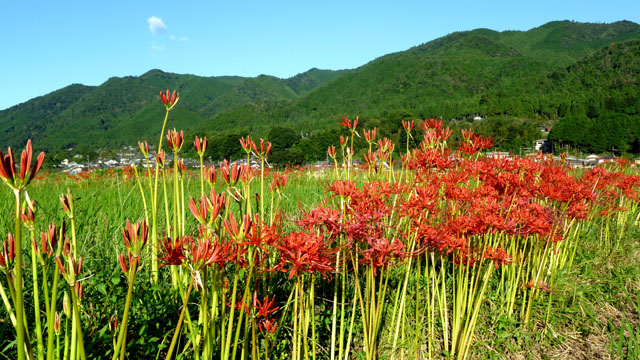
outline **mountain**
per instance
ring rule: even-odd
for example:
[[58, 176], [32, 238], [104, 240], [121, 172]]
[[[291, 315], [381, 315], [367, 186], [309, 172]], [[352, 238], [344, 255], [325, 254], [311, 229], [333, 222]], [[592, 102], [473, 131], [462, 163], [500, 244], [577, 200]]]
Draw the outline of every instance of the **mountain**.
[[396, 127], [398, 110], [415, 119], [433, 116], [449, 119], [472, 118], [476, 113], [486, 117], [516, 117], [521, 122], [537, 122], [554, 121], [568, 115], [583, 115], [595, 117], [604, 112], [618, 112], [635, 117], [640, 111], [640, 97], [638, 93], [640, 25], [627, 21], [604, 24], [579, 23], [568, 21], [555, 21], [527, 31], [497, 31], [482, 29], [453, 33], [403, 51], [382, 56], [356, 69], [339, 71], [313, 69], [287, 79], [263, 75], [253, 78], [235, 77], [204, 77], [166, 73], [159, 70], [152, 70], [138, 77], [113, 78], [96, 87], [73, 85], [0, 112], [0, 143], [13, 146], [22, 145], [30, 136], [39, 149], [56, 150], [74, 147], [111, 147], [134, 143], [141, 139], [157, 141], [164, 111], [158, 100], [158, 92], [163, 89], [177, 89], [181, 95], [180, 103], [173, 112], [168, 126], [210, 136], [241, 131], [259, 136], [266, 135], [274, 126], [283, 126], [307, 134], [334, 127], [339, 116], [361, 116], [363, 122], [375, 126]]
[[79, 146], [108, 147], [134, 143], [140, 139], [149, 138], [160, 132], [162, 124], [158, 120], [164, 116], [164, 109], [159, 105], [158, 92], [164, 89], [177, 89], [181, 96], [180, 103], [172, 114], [171, 127], [189, 129], [220, 113], [228, 112], [240, 106], [249, 105], [261, 106], [268, 102], [291, 102], [334, 79], [346, 71], [319, 70], [315, 68], [288, 79], [280, 79], [272, 76], [262, 75], [252, 78], [234, 76], [206, 77], [168, 73], [156, 69], [139, 76], [115, 77], [96, 87], [75, 84], [15, 106], [0, 112], [0, 142], [9, 146], [21, 146], [29, 137], [43, 149], [51, 151]]

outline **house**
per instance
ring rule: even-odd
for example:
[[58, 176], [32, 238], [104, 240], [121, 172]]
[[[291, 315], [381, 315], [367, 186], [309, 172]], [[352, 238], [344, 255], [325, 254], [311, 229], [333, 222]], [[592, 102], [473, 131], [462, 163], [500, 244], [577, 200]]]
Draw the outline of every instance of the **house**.
[[550, 143], [547, 139], [539, 139], [535, 141], [535, 143], [534, 147], [535, 151], [543, 151], [541, 152], [546, 153], [550, 152], [551, 148]]

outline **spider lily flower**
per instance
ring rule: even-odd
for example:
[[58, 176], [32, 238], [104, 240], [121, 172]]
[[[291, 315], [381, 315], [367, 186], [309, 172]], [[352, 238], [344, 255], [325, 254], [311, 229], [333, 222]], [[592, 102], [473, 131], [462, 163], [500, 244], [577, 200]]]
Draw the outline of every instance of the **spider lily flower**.
[[31, 167], [33, 152], [31, 140], [28, 140], [26, 146], [21, 155], [20, 162], [20, 171], [16, 172], [13, 150], [9, 147], [5, 156], [0, 150], [0, 176], [6, 184], [15, 190], [23, 190], [33, 179], [36, 176], [42, 165], [44, 160], [44, 152], [40, 153], [33, 168]]
[[184, 175], [186, 173], [187, 169], [186, 165], [184, 163], [183, 159], [179, 159], [177, 163], [177, 165], [178, 171], [180, 176]]
[[154, 153], [155, 158], [157, 163], [160, 168], [164, 168], [165, 162], [165, 154], [164, 150], [160, 150], [160, 152], [158, 153]]
[[282, 190], [286, 185], [288, 180], [288, 176], [283, 174], [277, 173], [275, 173], [273, 177], [273, 181], [270, 185], [270, 190], [273, 191], [280, 193]]
[[66, 215], [70, 217], [71, 218], [73, 217], [74, 207], [74, 203], [72, 194], [70, 190], [70, 188], [68, 188], [67, 194], [62, 194], [60, 197], [60, 201], [64, 211]]
[[265, 140], [261, 138], [260, 141], [260, 148], [259, 152], [256, 145], [254, 141], [251, 144], [253, 151], [256, 155], [257, 156], [262, 159], [266, 158], [270, 151], [272, 147], [272, 143], [270, 142], [266, 142], [266, 149], [265, 146]]
[[355, 132], [359, 121], [359, 117], [355, 117], [357, 118], [352, 122], [348, 117], [341, 117], [340, 125], [344, 126], [353, 132]]
[[327, 152], [328, 156], [333, 159], [335, 160], [336, 156], [336, 149], [334, 145], [332, 145], [328, 147]]
[[141, 151], [145, 158], [148, 157], [149, 151], [149, 146], [147, 142], [148, 141], [140, 142], [139, 140], [138, 144]]
[[184, 134], [182, 130], [178, 133], [174, 128], [173, 130], [169, 130], [166, 136], [169, 148], [175, 153], [176, 153], [180, 151], [183, 144], [184, 136]]
[[216, 181], [216, 170], [214, 165], [210, 165], [212, 166], [206, 166], [204, 169], [204, 175], [205, 179], [210, 186], [212, 187], [215, 185]]
[[122, 233], [125, 244], [128, 250], [134, 257], [138, 257], [142, 249], [146, 243], [148, 236], [148, 228], [144, 220], [140, 223], [133, 224], [127, 219], [125, 227], [122, 229]]
[[206, 151], [208, 143], [207, 137], [206, 136], [201, 139], [197, 136], [196, 135], [194, 142], [194, 148], [195, 146], [197, 152], [200, 157], [203, 157]]
[[247, 236], [251, 227], [252, 221], [250, 214], [245, 214], [242, 219], [242, 222], [239, 227], [238, 224], [234, 216], [230, 213], [228, 221], [226, 218], [223, 222], [224, 227], [229, 236], [235, 241], [239, 243], [243, 241]]
[[221, 173], [225, 182], [229, 186], [235, 186], [235, 185], [240, 177], [242, 170], [236, 161], [231, 167], [229, 163], [225, 158], [221, 167], [220, 168]]
[[20, 215], [21, 219], [25, 226], [26, 227], [30, 229], [33, 229], [33, 225], [35, 220], [35, 207], [33, 202], [27, 200], [26, 205], [26, 206], [23, 210], [23, 211]]
[[263, 319], [258, 323], [259, 329], [263, 334], [274, 334], [277, 327], [277, 322], [272, 319]]
[[402, 125], [405, 131], [409, 133], [412, 131], [415, 125], [415, 120], [407, 121], [403, 120], [402, 123]]
[[209, 223], [209, 216], [208, 218], [209, 210], [209, 206], [208, 199], [205, 197], [199, 200], [199, 207], [191, 196], [188, 206], [191, 212], [198, 222], [203, 225]]
[[268, 295], [266, 295], [261, 303], [257, 296], [257, 292], [254, 291], [253, 300], [253, 307], [256, 311], [256, 317], [262, 317], [266, 319], [271, 314], [279, 309], [279, 307], [273, 307], [274, 303], [275, 297], [274, 295], [270, 300]]
[[4, 241], [2, 245], [2, 252], [0, 255], [0, 270], [6, 274], [7, 274], [11, 271], [13, 263], [15, 256], [15, 239], [12, 233], [9, 233], [7, 241]]
[[252, 148], [255, 148], [255, 143], [250, 136], [246, 136], [246, 138], [242, 138], [242, 136], [239, 141], [240, 141], [241, 146], [248, 155], [251, 152]]
[[166, 89], [166, 94], [161, 91], [160, 93], [160, 97], [162, 102], [165, 106], [167, 110], [168, 111], [173, 110], [172, 109], [177, 103], [179, 99], [179, 92], [177, 95], [175, 89], [171, 95], [169, 89]]
[[373, 129], [369, 130], [365, 130], [363, 131], [365, 139], [369, 144], [373, 144], [373, 143], [375, 140], [377, 128], [374, 127]]
[[163, 262], [159, 267], [168, 266], [182, 265], [186, 259], [184, 248], [188, 240], [188, 236], [182, 236], [175, 239], [167, 238], [162, 242], [159, 256], [157, 260]]
[[[118, 257], [118, 261], [121, 268], [124, 274], [128, 277], [130, 272], [134, 265], [137, 265], [139, 262], [139, 256], [133, 256], [131, 252], [127, 252], [127, 258], [126, 260], [124, 254], [119, 254]], [[127, 261], [128, 259], [128, 264], [127, 266]]]

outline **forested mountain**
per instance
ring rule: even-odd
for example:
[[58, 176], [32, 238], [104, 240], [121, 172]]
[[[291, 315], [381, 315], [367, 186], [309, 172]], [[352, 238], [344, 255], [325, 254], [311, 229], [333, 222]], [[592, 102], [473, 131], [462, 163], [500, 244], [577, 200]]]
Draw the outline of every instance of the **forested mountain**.
[[[385, 135], [398, 138], [399, 119], [437, 117], [445, 120], [464, 121], [479, 115], [489, 121], [473, 126], [504, 140], [503, 149], [515, 150], [541, 134], [535, 129], [542, 124], [551, 124], [570, 116], [594, 120], [612, 113], [634, 120], [640, 112], [640, 25], [626, 21], [609, 24], [595, 24], [557, 21], [526, 31], [497, 31], [482, 29], [454, 33], [401, 52], [384, 55], [354, 70], [336, 71], [312, 69], [286, 80], [264, 75], [253, 78], [234, 77], [203, 77], [173, 74], [153, 70], [138, 77], [113, 78], [98, 87], [73, 85], [0, 112], [0, 143], [14, 146], [23, 144], [30, 136], [39, 147], [52, 151], [73, 147], [110, 147], [158, 137], [164, 110], [156, 96], [161, 89], [179, 89], [181, 101], [171, 115], [169, 126], [214, 138], [221, 144], [237, 142], [238, 134], [250, 133], [266, 137], [274, 127], [296, 136], [293, 146], [309, 160], [323, 156], [322, 147], [340, 116], [361, 116], [363, 124], [384, 128]], [[211, 157], [233, 155], [227, 150], [220, 148]]]

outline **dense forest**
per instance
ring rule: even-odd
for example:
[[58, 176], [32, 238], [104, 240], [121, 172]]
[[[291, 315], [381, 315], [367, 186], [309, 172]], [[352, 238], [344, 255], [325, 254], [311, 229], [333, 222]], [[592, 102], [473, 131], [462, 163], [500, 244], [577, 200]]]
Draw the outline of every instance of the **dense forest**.
[[208, 156], [214, 159], [241, 156], [237, 138], [247, 134], [266, 137], [276, 145], [273, 162], [278, 163], [303, 163], [326, 158], [326, 146], [336, 143], [341, 131], [337, 126], [340, 116], [359, 117], [363, 127], [378, 127], [380, 136], [386, 136], [404, 147], [401, 120], [434, 117], [445, 120], [452, 128], [473, 127], [477, 132], [493, 137], [499, 150], [517, 152], [532, 145], [534, 140], [546, 136], [539, 129], [552, 128], [548, 139], [564, 146], [587, 152], [639, 153], [638, 140], [632, 135], [640, 122], [640, 25], [627, 21], [605, 24], [595, 24], [557, 21], [526, 31], [499, 32], [483, 29], [454, 33], [404, 51], [383, 56], [355, 69], [338, 71], [313, 69], [285, 80], [265, 75], [254, 78], [231, 76], [207, 78], [152, 70], [138, 77], [112, 78], [96, 88], [75, 84], [0, 112], [0, 142], [18, 147], [31, 137], [39, 148], [54, 154], [51, 159], [67, 156], [70, 150], [92, 156], [146, 139], [154, 141], [160, 130], [163, 111], [156, 94], [163, 88], [177, 89], [181, 96], [180, 103], [172, 113], [168, 127], [186, 130], [187, 134], [208, 136], [212, 145]]

